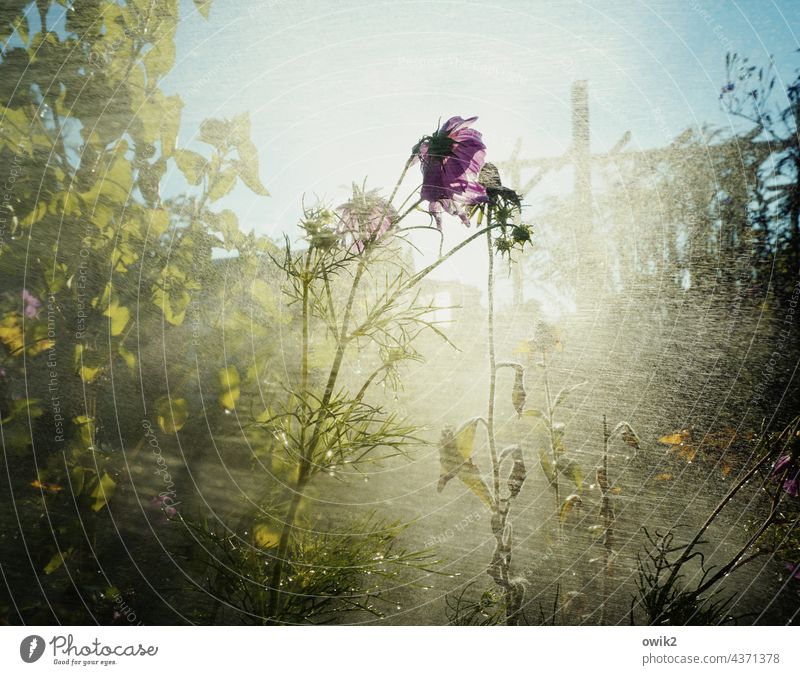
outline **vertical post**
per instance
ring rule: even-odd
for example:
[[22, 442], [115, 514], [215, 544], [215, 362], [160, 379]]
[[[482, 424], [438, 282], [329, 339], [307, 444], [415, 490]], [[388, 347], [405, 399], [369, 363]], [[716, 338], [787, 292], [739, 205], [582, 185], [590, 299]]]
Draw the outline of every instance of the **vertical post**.
[[576, 215], [581, 230], [587, 234], [591, 231], [591, 168], [588, 90], [588, 83], [585, 79], [573, 82], [571, 89], [572, 129], [572, 149], [574, 172], [574, 195], [576, 206]]

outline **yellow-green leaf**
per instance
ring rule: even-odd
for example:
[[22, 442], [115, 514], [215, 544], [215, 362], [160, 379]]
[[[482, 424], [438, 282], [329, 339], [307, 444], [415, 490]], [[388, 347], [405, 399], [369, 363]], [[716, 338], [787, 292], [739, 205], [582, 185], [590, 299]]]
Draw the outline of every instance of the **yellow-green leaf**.
[[117, 336], [121, 334], [127, 325], [130, 318], [130, 312], [127, 307], [120, 305], [115, 301], [112, 301], [103, 313], [106, 316], [110, 318], [110, 332], [112, 336]]
[[238, 371], [235, 366], [229, 366], [220, 370], [219, 375], [220, 384], [222, 390], [219, 397], [219, 402], [222, 407], [229, 410], [234, 410], [240, 396], [240, 379]]
[[479, 418], [476, 418], [464, 424], [455, 434], [455, 442], [459, 455], [465, 460], [469, 459], [473, 454], [476, 431]]
[[116, 488], [116, 482], [111, 478], [107, 472], [105, 471], [97, 482], [96, 486], [90, 494], [90, 496], [94, 501], [91, 508], [96, 512], [101, 510], [112, 498]]
[[50, 575], [61, 567], [70, 553], [71, 549], [64, 552], [58, 551], [50, 560], [44, 568], [43, 571], [46, 575]]
[[233, 188], [236, 182], [237, 174], [235, 170], [231, 169], [225, 169], [217, 174], [211, 182], [209, 193], [209, 197], [212, 202], [217, 200], [228, 194]]
[[280, 538], [280, 534], [278, 530], [264, 523], [258, 523], [253, 528], [253, 535], [254, 541], [259, 547], [266, 548], [274, 548], [278, 546]]
[[124, 347], [121, 343], [118, 348], [118, 352], [132, 372], [135, 368], [136, 362], [136, 356], [131, 352]]
[[555, 468], [549, 456], [544, 448], [539, 448], [538, 452], [542, 469], [548, 481], [551, 485], [555, 485], [557, 478]]
[[176, 149], [173, 154], [176, 164], [191, 185], [198, 185], [201, 181], [207, 169], [207, 160], [202, 156], [192, 151], [183, 149]]
[[157, 422], [163, 433], [169, 434], [176, 433], [182, 429], [189, 417], [189, 411], [188, 402], [182, 398], [173, 398], [161, 397], [156, 402], [156, 408]]
[[210, 10], [211, 6], [211, 0], [194, 0], [194, 3], [200, 13], [204, 19], [208, 20]]

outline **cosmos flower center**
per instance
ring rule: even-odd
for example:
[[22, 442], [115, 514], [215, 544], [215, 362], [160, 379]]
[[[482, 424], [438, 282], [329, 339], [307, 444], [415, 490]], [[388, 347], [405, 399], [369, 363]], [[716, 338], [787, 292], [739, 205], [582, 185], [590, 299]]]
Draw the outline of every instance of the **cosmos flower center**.
[[447, 134], [437, 133], [427, 138], [428, 150], [428, 156], [437, 157], [441, 158], [451, 156], [453, 153], [453, 149], [457, 142]]

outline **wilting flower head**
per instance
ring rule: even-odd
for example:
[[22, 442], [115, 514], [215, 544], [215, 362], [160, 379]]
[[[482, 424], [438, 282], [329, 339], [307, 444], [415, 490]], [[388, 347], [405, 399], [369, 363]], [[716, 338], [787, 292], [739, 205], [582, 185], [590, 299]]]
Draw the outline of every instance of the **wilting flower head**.
[[791, 456], [787, 454], [780, 457], [776, 463], [771, 474], [771, 478], [775, 481], [782, 480], [782, 487], [791, 497], [797, 497], [800, 493], [800, 467], [796, 467], [792, 476]]
[[440, 229], [442, 211], [458, 216], [465, 225], [469, 225], [469, 216], [464, 207], [487, 202], [486, 188], [478, 182], [478, 176], [485, 162], [486, 149], [480, 132], [469, 127], [478, 117], [466, 119], [457, 116], [449, 119], [431, 135], [421, 139], [413, 149], [413, 158], [420, 161], [423, 177], [423, 182], [420, 197], [429, 203], [429, 211]]
[[172, 518], [176, 516], [178, 512], [173, 503], [172, 499], [167, 495], [161, 495], [161, 494], [152, 498], [149, 505], [154, 509], [163, 511], [167, 518]]
[[27, 318], [32, 319], [37, 317], [38, 311], [42, 304], [40, 300], [26, 289], [22, 289], [22, 297], [24, 305], [24, 314]]
[[390, 230], [396, 217], [396, 211], [386, 200], [379, 196], [377, 190], [365, 191], [354, 188], [354, 193], [351, 200], [339, 206], [336, 210], [339, 217], [337, 232], [344, 240], [345, 246], [359, 253], [363, 252], [367, 245], [380, 239]]

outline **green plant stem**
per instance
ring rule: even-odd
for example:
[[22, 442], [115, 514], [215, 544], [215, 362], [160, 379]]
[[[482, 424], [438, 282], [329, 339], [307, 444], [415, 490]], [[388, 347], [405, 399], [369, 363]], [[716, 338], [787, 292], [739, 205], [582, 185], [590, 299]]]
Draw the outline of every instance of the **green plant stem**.
[[548, 419], [548, 424], [549, 438], [554, 475], [553, 485], [555, 500], [555, 513], [558, 520], [558, 529], [559, 535], [561, 530], [560, 519], [559, 514], [561, 505], [557, 463], [557, 459], [554, 424], [554, 413], [550, 391], [546, 350], [542, 351], [542, 361], [544, 373], [544, 381], [546, 404]]
[[[351, 313], [358, 287], [366, 266], [366, 255], [360, 259], [351, 287], [344, 313], [336, 351], [324, 392], [314, 430], [308, 443], [303, 444], [297, 482], [283, 525], [273, 568], [270, 577], [270, 594], [267, 614], [272, 618], [280, 612], [280, 588], [294, 522], [310, 476], [314, 449], [318, 441], [323, 422], [326, 417], [325, 411], [330, 402], [340, 370], [345, 350], [349, 341], [347, 333]], [[307, 285], [304, 289], [304, 325], [305, 347], [307, 350], [308, 328]], [[303, 356], [307, 366], [307, 353]]]
[[381, 305], [373, 309], [367, 316], [362, 324], [355, 329], [354, 333], [358, 334], [362, 332], [379, 316], [388, 308], [404, 293], [412, 288], [439, 266], [445, 262], [456, 253], [476, 239], [483, 236], [494, 229], [501, 226], [500, 224], [494, 224], [477, 231], [466, 239], [455, 246], [445, 254], [419, 272], [409, 278], [405, 283], [400, 285]]
[[603, 447], [602, 464], [603, 480], [599, 481], [601, 492], [601, 514], [603, 521], [603, 552], [604, 568], [602, 583], [602, 597], [601, 602], [600, 625], [605, 625], [606, 621], [609, 583], [610, 579], [611, 541], [613, 534], [613, 513], [611, 507], [609, 493], [608, 452], [610, 435], [609, 435], [606, 416], [603, 415]]
[[487, 416], [485, 421], [492, 471], [493, 516], [492, 525], [496, 543], [495, 555], [497, 560], [499, 580], [494, 579], [502, 588], [505, 602], [506, 624], [513, 625], [518, 622], [515, 616], [518, 608], [512, 606], [515, 591], [510, 582], [510, 571], [511, 549], [504, 544], [503, 539], [507, 521], [509, 505], [508, 500], [503, 507], [500, 492], [500, 467], [497, 453], [495, 431], [495, 405], [497, 372], [498, 368], [496, 359], [494, 313], [494, 252], [491, 231], [492, 208], [488, 208], [486, 234], [488, 262], [487, 285], [487, 333], [489, 376], [489, 387], [487, 407]]
[[[495, 344], [494, 309], [494, 255], [491, 231], [486, 232], [488, 258], [487, 308], [487, 327], [489, 371], [489, 382], [488, 405], [486, 423], [489, 449], [492, 468], [492, 480], [494, 501], [499, 507], [500, 497], [500, 486], [499, 469], [496, 446], [494, 417], [495, 413], [495, 404], [497, 369], [496, 363]], [[491, 211], [489, 208], [486, 221], [491, 224]]]

